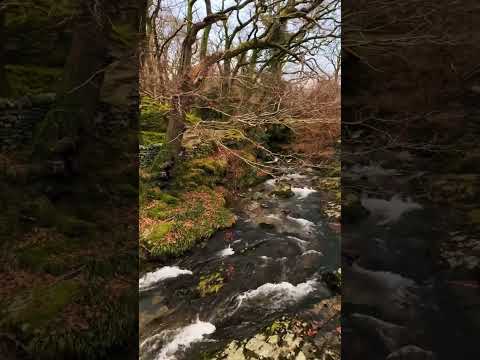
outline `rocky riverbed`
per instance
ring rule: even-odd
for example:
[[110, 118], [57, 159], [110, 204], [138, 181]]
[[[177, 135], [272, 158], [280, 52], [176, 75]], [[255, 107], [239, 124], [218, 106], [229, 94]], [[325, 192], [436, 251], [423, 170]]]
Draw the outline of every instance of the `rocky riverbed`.
[[140, 279], [140, 358], [146, 360], [193, 359], [340, 359], [340, 298], [338, 294], [341, 277], [340, 269], [339, 198], [333, 188], [339, 189], [338, 178], [324, 178], [313, 170], [299, 173], [287, 172], [241, 194], [233, 207], [238, 220], [232, 228], [220, 231], [182, 257], [159, 264]]

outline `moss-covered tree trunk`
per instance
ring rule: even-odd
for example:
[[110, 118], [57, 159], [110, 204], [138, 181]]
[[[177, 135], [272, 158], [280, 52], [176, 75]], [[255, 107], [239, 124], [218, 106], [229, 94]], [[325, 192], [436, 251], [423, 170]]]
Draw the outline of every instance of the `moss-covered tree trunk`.
[[57, 104], [47, 115], [37, 129], [34, 147], [34, 156], [41, 159], [48, 159], [57, 158], [79, 146], [79, 143], [88, 138], [88, 132], [93, 123], [93, 119], [97, 108], [101, 85], [103, 80], [103, 72], [108, 60], [108, 35], [110, 23], [106, 19], [106, 9], [97, 9], [98, 13], [92, 15], [89, 8], [91, 4], [84, 3], [81, 14], [77, 19], [73, 32], [72, 42], [65, 66], [62, 81], [57, 96]]

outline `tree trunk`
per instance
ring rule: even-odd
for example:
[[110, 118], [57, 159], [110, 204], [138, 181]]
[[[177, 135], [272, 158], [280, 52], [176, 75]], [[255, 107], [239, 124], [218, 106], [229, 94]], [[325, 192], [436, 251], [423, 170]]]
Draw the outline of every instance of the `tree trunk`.
[[224, 59], [223, 74], [222, 87], [222, 91], [224, 98], [228, 98], [229, 94], [230, 94], [231, 82], [231, 75], [232, 71], [231, 66], [231, 59]]
[[190, 31], [186, 36], [183, 42], [179, 68], [178, 71], [180, 84], [177, 95], [172, 98], [172, 110], [168, 116], [168, 124], [166, 136], [167, 145], [165, 161], [174, 165], [180, 154], [183, 134], [186, 129], [185, 121], [186, 115], [191, 109], [193, 102], [193, 96], [190, 92], [194, 89], [191, 77], [192, 48], [196, 38], [196, 33]]
[[3, 47], [6, 42], [6, 38], [5, 23], [4, 24], [5, 16], [5, 12], [0, 10], [0, 85], [0, 97], [8, 97], [10, 94], [10, 87], [6, 77], [5, 68], [5, 60], [4, 51]]
[[83, 15], [79, 17], [78, 21], [73, 30], [73, 38], [69, 54], [66, 62], [62, 81], [57, 98], [57, 105], [50, 111], [37, 129], [34, 147], [34, 156], [46, 159], [58, 156], [58, 144], [69, 142], [76, 148], [78, 141], [89, 138], [88, 132], [93, 120], [96, 110], [100, 93], [100, 89], [103, 79], [103, 72], [107, 63], [108, 49], [107, 30], [98, 23], [98, 19], [94, 19], [85, 6]]
[[[211, 29], [212, 25], [209, 25], [203, 30], [202, 39], [200, 50], [200, 60], [204, 60], [207, 55], [208, 51], [208, 44], [209, 36]], [[211, 0], [205, 0], [206, 10], [206, 12], [207, 16], [212, 14], [211, 4]]]

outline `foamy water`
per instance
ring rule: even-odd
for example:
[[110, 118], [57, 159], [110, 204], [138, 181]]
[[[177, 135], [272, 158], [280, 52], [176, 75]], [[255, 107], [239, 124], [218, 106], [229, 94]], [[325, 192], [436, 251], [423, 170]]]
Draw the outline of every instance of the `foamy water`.
[[308, 177], [305, 175], [295, 173], [293, 174], [288, 174], [282, 177], [285, 179], [288, 180], [294, 179], [292, 180], [304, 179]]
[[301, 254], [302, 256], [309, 255], [314, 255], [323, 256], [323, 253], [319, 251], [315, 250], [311, 249], [313, 250], [308, 250], [304, 252]]
[[[141, 351], [154, 352], [161, 348], [159, 353], [155, 355], [155, 360], [177, 360], [176, 354], [180, 351], [184, 351], [190, 347], [194, 343], [202, 341], [206, 336], [215, 332], [216, 328], [213, 324], [196, 319], [196, 322], [184, 327], [172, 331], [168, 330], [153, 336], [145, 340], [140, 346]], [[165, 345], [160, 348], [160, 343], [167, 341]]]
[[150, 287], [153, 285], [166, 279], [173, 278], [177, 277], [181, 275], [191, 275], [192, 273], [191, 271], [182, 269], [176, 266], [165, 266], [153, 272], [149, 272], [139, 279], [139, 289], [145, 289]]
[[223, 257], [231, 256], [231, 255], [235, 254], [235, 252], [231, 246], [228, 246], [228, 247], [218, 252], [218, 256]]
[[256, 289], [247, 291], [237, 296], [238, 304], [237, 309], [244, 303], [252, 299], [259, 300], [268, 300], [268, 305], [270, 309], [280, 309], [284, 307], [298, 302], [311, 293], [316, 290], [316, 285], [319, 283], [315, 280], [309, 280], [309, 281], [295, 285], [288, 282], [272, 283], [267, 283], [261, 286]]
[[408, 199], [404, 201], [397, 195], [388, 200], [373, 198], [364, 197], [360, 200], [363, 207], [370, 211], [372, 215], [379, 217], [384, 219], [378, 223], [381, 225], [391, 223], [399, 220], [402, 215], [413, 210], [422, 209], [421, 205], [412, 201], [413, 200]]
[[417, 285], [414, 280], [404, 277], [399, 274], [394, 273], [385, 271], [374, 271], [363, 268], [358, 265], [355, 262], [352, 266], [352, 269], [360, 274], [363, 274], [393, 290], [404, 287], [413, 287]]
[[314, 193], [318, 192], [317, 191], [311, 188], [306, 188], [308, 187], [302, 188], [296, 187], [292, 187], [291, 189], [295, 195], [296, 196], [300, 199], [304, 199], [308, 197], [310, 194]]
[[288, 215], [287, 218], [288, 219], [294, 222], [295, 222], [304, 228], [304, 230], [308, 232], [312, 230], [312, 229], [315, 225], [314, 223], [306, 219], [299, 218], [295, 218]]

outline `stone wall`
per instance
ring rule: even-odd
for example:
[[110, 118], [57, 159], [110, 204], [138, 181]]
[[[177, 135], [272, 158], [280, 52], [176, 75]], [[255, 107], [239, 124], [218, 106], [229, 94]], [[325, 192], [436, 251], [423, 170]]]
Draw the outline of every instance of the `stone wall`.
[[36, 125], [42, 120], [55, 101], [55, 94], [49, 93], [15, 99], [10, 99], [0, 98], [0, 151], [11, 150], [17, 147], [21, 144], [31, 143]]

